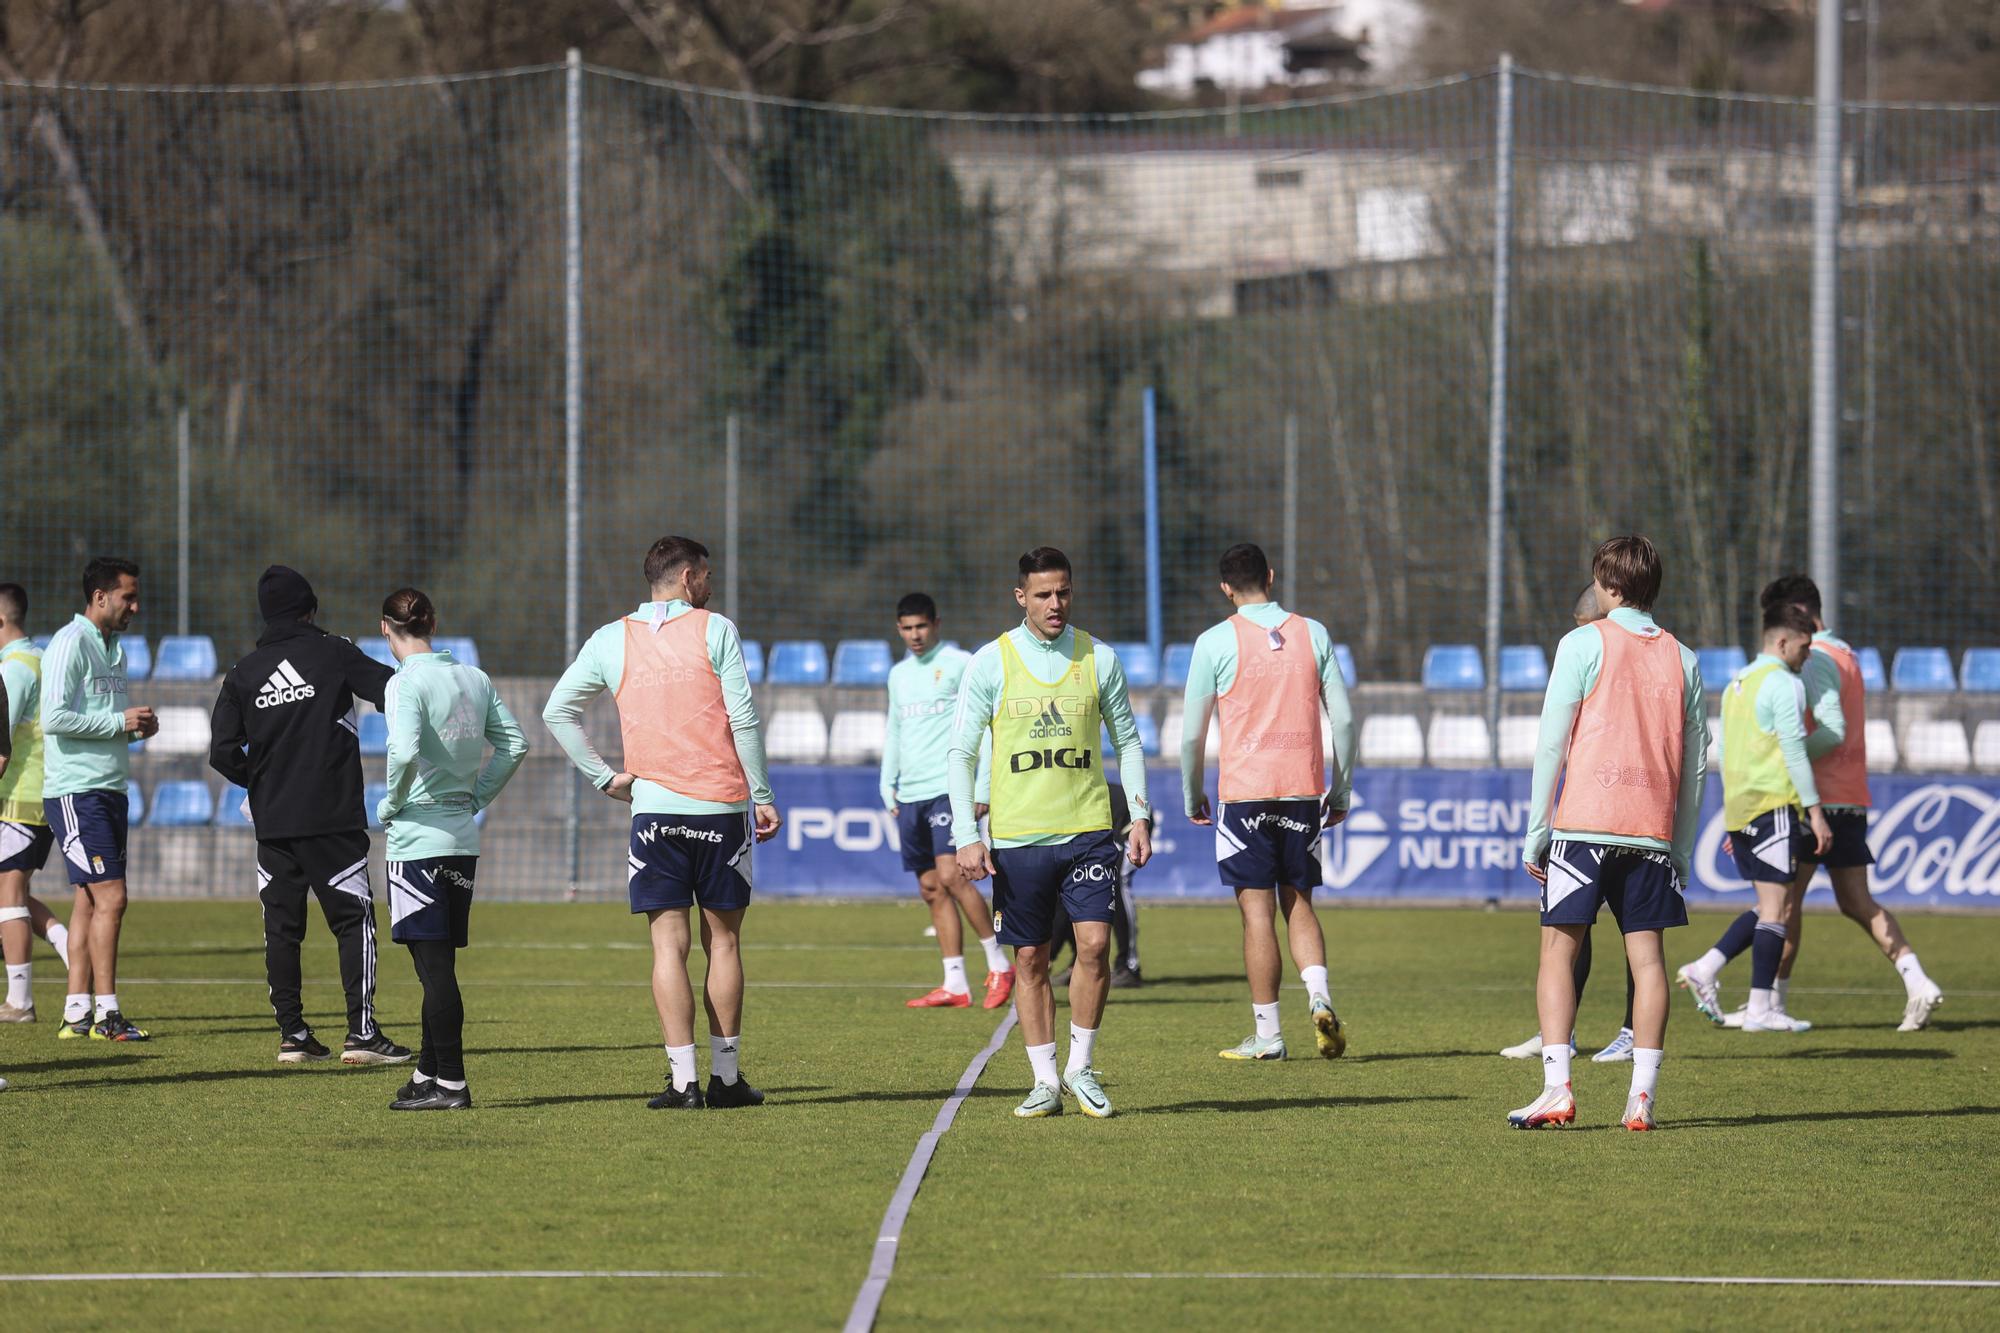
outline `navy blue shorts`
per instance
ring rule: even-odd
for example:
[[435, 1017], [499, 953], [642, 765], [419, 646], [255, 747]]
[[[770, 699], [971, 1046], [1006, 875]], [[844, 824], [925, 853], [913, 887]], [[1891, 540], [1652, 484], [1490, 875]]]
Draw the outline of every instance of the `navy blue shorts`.
[[744, 812], [720, 814], [634, 814], [628, 854], [628, 894], [632, 914], [696, 906], [719, 912], [747, 909], [751, 896], [752, 814]]
[[53, 831], [46, 824], [28, 824], [10, 821], [0, 821], [0, 872], [35, 872], [45, 867], [54, 839]]
[[45, 813], [64, 858], [70, 884], [79, 886], [125, 879], [129, 801], [123, 791], [92, 790], [44, 800]]
[[1825, 814], [1833, 836], [1828, 853], [1823, 857], [1815, 855], [1809, 832], [1797, 851], [1801, 862], [1824, 865], [1830, 868], [1865, 867], [1874, 864], [1874, 857], [1868, 845], [1868, 817], [1866, 809], [1839, 810], [1827, 809]]
[[467, 947], [477, 856], [453, 856], [386, 862], [392, 941], [399, 943], [448, 940], [457, 948]]
[[1115, 916], [1123, 850], [1116, 835], [1108, 830], [1081, 834], [1062, 844], [992, 849], [995, 872], [993, 900], [995, 932], [1000, 943], [1016, 947], [1040, 945], [1050, 942], [1058, 903], [1072, 922], [1112, 922]]
[[906, 871], [921, 874], [935, 869], [936, 859], [953, 855], [956, 849], [952, 831], [952, 811], [948, 795], [923, 800], [899, 803], [898, 830], [902, 868]]
[[1217, 867], [1224, 887], [1270, 889], [1289, 887], [1308, 893], [1321, 883], [1319, 802], [1310, 799], [1224, 803], [1215, 822]]
[[1811, 828], [1795, 807], [1783, 807], [1756, 817], [1746, 829], [1729, 831], [1731, 851], [1739, 874], [1748, 881], [1790, 885], [1802, 860], [1810, 859], [1813, 844]]
[[1628, 847], [1560, 839], [1552, 844], [1542, 896], [1541, 920], [1544, 925], [1594, 925], [1600, 906], [1608, 906], [1624, 934], [1687, 925], [1688, 917], [1678, 875], [1662, 854]]

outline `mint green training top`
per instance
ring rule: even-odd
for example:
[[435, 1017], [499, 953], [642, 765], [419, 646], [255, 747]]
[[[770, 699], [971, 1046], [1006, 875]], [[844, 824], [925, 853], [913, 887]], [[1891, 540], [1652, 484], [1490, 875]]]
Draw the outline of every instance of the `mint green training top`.
[[[560, 679], [543, 713], [543, 721], [578, 769], [601, 791], [617, 774], [594, 749], [582, 725], [583, 708], [597, 694], [618, 688], [624, 672], [625, 617], [596, 630]], [[755, 804], [774, 804], [764, 750], [737, 629], [726, 617], [711, 613], [705, 636], [710, 661], [718, 676], [738, 756]], [[646, 779], [636, 779], [631, 790], [635, 814], [716, 814], [745, 812], [749, 802], [718, 803], [686, 796]], [[671, 621], [695, 609], [684, 600], [642, 603], [628, 618]]]
[[[1552, 664], [1543, 707], [1533, 773], [1529, 827], [1524, 843], [1523, 863], [1536, 866], [1546, 858], [1553, 837], [1573, 838], [1608, 845], [1625, 846], [1670, 854], [1683, 881], [1687, 879], [1700, 819], [1700, 810], [1706, 774], [1707, 722], [1703, 688], [1695, 653], [1681, 646], [1684, 719], [1682, 766], [1672, 841], [1587, 830], [1551, 828], [1557, 780], [1563, 769], [1578, 710], [1596, 684], [1603, 660], [1602, 633], [1594, 624], [1575, 628], [1560, 641]], [[1649, 613], [1628, 607], [1617, 607], [1607, 617], [1623, 629], [1650, 637], [1661, 631]]]
[[[998, 640], [986, 642], [973, 656], [962, 678], [949, 755], [949, 793], [952, 805], [954, 842], [960, 848], [983, 840], [975, 814], [975, 764], [982, 745], [990, 745], [992, 723], [997, 714], [1005, 676]], [[1114, 651], [1103, 641], [1093, 639], [1093, 656], [1098, 685], [1100, 714], [1118, 753], [1121, 777], [1134, 818], [1153, 818], [1147, 794], [1144, 754], [1131, 708], [1124, 672]], [[1075, 627], [1067, 625], [1054, 641], [1043, 641], [1025, 622], [1007, 632], [1027, 671], [1039, 681], [1053, 685], [1068, 671], [1075, 644]], [[1072, 840], [1074, 834], [1053, 834], [1021, 839], [993, 839], [993, 847], [1061, 844]]]
[[[448, 650], [407, 656], [387, 685], [383, 711], [388, 718], [387, 794], [378, 804], [377, 817], [387, 830], [387, 858], [393, 861], [480, 855], [480, 832], [474, 816], [490, 804], [518, 768], [528, 751], [525, 735], [483, 671], [455, 660]], [[484, 757], [489, 743], [495, 752], [489, 762]]]
[[[7, 704], [6, 729], [10, 734], [32, 710], [39, 719], [40, 676], [27, 663], [16, 660], [0, 661], [0, 682], [4, 682]], [[18, 641], [21, 649], [31, 656], [44, 657], [43, 650], [26, 641]], [[15, 652], [14, 644], [8, 644], [0, 652]]]
[[[925, 655], [909, 654], [889, 672], [887, 691], [887, 724], [880, 779], [881, 796], [885, 808], [947, 795], [950, 745], [960, 684], [973, 656], [956, 646], [936, 644]], [[975, 799], [984, 804], [990, 786], [990, 731], [981, 751]]]
[[129, 743], [136, 738], [125, 730], [123, 715], [129, 704], [124, 651], [118, 634], [102, 632], [88, 617], [80, 613], [56, 632], [44, 653], [40, 720], [44, 735], [44, 799], [98, 790], [125, 793], [130, 773]]
[[1802, 676], [1794, 673], [1776, 655], [1761, 653], [1737, 675], [1738, 680], [1764, 664], [1775, 664], [1780, 668], [1764, 677], [1754, 701], [1754, 716], [1759, 729], [1777, 737], [1787, 772], [1800, 798], [1801, 807], [1808, 810], [1820, 803], [1808, 753], [1808, 743], [1804, 726], [1807, 692]]
[[[1849, 720], [1845, 717], [1841, 702], [1841, 682], [1839, 668], [1830, 654], [1816, 646], [1809, 656], [1801, 674], [1807, 706], [1818, 726], [1805, 739], [1807, 757], [1815, 762], [1846, 740]], [[1851, 647], [1828, 631], [1822, 629], [1813, 636], [1814, 645], [1829, 643], [1852, 652]], [[1827, 810], [1855, 811], [1863, 807], [1828, 804]], [[1865, 719], [1853, 719], [1853, 725], [1864, 725]]]
[[[1183, 731], [1180, 757], [1185, 813], [1192, 817], [1204, 792], [1206, 738], [1209, 718], [1216, 700], [1234, 685], [1239, 664], [1237, 633], [1231, 621], [1226, 620], [1204, 632], [1195, 642], [1184, 696]], [[1319, 673], [1321, 699], [1332, 727], [1333, 753], [1332, 807], [1343, 811], [1349, 807], [1355, 742], [1353, 716], [1343, 676], [1327, 629], [1318, 620], [1300, 617], [1308, 629]], [[1266, 629], [1277, 629], [1291, 614], [1274, 601], [1246, 604], [1237, 609], [1245, 618]], [[1288, 799], [1319, 799], [1323, 792], [1293, 793]]]

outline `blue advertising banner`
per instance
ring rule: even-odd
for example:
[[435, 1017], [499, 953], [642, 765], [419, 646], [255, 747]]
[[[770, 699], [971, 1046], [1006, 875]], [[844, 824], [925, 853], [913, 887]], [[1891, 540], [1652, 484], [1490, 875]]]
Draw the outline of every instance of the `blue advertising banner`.
[[[1367, 898], [1534, 899], [1538, 890], [1518, 865], [1527, 816], [1530, 776], [1526, 771], [1365, 769], [1356, 773], [1354, 811], [1324, 842], [1324, 881], [1331, 888]], [[1874, 798], [1869, 841], [1875, 855], [1874, 890], [1884, 903], [2000, 909], [2000, 781], [1991, 778], [1877, 776], [1871, 782]], [[915, 892], [911, 877], [899, 868], [896, 822], [879, 806], [873, 769], [856, 767], [779, 767], [772, 776], [787, 823], [776, 840], [757, 849], [754, 874], [760, 892], [789, 895], [903, 895]], [[1177, 770], [1150, 769], [1149, 784], [1165, 813], [1155, 837], [1156, 859], [1134, 880], [1137, 894], [1151, 897], [1227, 897], [1215, 871], [1214, 835], [1180, 817]], [[1724, 852], [1719, 784], [1710, 783], [1696, 853], [1689, 902], [1734, 905], [1749, 900], [1749, 888]], [[1822, 873], [1813, 892], [1830, 894]]]

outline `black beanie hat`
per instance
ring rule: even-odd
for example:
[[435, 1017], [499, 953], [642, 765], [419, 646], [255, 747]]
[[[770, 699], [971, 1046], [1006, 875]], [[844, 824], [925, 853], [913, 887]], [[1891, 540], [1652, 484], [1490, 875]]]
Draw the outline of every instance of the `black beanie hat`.
[[260, 578], [258, 586], [258, 602], [260, 614], [266, 622], [272, 622], [302, 619], [317, 609], [317, 600], [311, 586], [303, 576], [289, 567], [274, 565], [266, 569]]

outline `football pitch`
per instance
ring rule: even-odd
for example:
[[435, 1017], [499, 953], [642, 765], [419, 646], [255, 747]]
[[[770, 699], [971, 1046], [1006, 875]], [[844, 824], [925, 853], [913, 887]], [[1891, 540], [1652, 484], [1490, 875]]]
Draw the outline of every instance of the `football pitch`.
[[[1656, 1134], [1619, 1128], [1630, 1065], [1577, 1064], [1578, 1128], [1517, 1133], [1503, 1117], [1538, 1091], [1539, 1067], [1493, 1054], [1532, 1032], [1535, 922], [1526, 912], [1358, 909], [1325, 911], [1335, 1001], [1352, 1034], [1346, 1058], [1316, 1059], [1295, 978], [1284, 996], [1289, 1062], [1239, 1065], [1215, 1057], [1250, 1028], [1234, 910], [1224, 904], [1143, 911], [1144, 988], [1113, 992], [1097, 1054], [1116, 1117], [1014, 1121], [1028, 1079], [1018, 1033], [994, 1056], [941, 1141], [906, 1221], [876, 1327], [1544, 1326], [1995, 1326], [2000, 1289], [1834, 1284], [1839, 1279], [2000, 1280], [1992, 1155], [2000, 1113], [2000, 918], [1910, 917], [1909, 932], [1950, 999], [1927, 1032], [1900, 1035], [1901, 986], [1860, 932], [1836, 916], [1810, 915], [1791, 1008], [1818, 1025], [1802, 1036], [1714, 1030], [1675, 992]], [[835, 1328], [848, 1318], [906, 1164], [1002, 1015], [903, 1008], [938, 976], [920, 905], [759, 902], [746, 921], [745, 1071], [770, 1103], [732, 1112], [648, 1112], [663, 1071], [642, 927], [614, 905], [481, 904], [463, 961], [472, 1113], [407, 1115], [385, 1109], [407, 1070], [275, 1066], [255, 904], [140, 902], [127, 920], [121, 996], [156, 1038], [146, 1046], [56, 1041], [62, 973], [38, 945], [39, 1025], [0, 1028], [8, 1240], [0, 1307], [10, 1328], [418, 1327]], [[1623, 992], [1608, 920], [1579, 1028], [1586, 1055], [1616, 1031]], [[379, 1013], [389, 1034], [415, 1045], [419, 994], [405, 952], [383, 940]], [[307, 948], [307, 1011], [329, 1040], [342, 1032], [333, 947], [316, 921]], [[1727, 919], [1708, 913], [1668, 937], [1670, 962], [1695, 956]], [[1612, 1278], [1812, 1278], [1798, 1285], [1674, 1285]], [[183, 1275], [173, 1280], [21, 1281], [52, 1273]], [[410, 1275], [186, 1280], [222, 1272]], [[1725, 972], [1725, 1001], [1740, 1001], [1748, 960]]]

